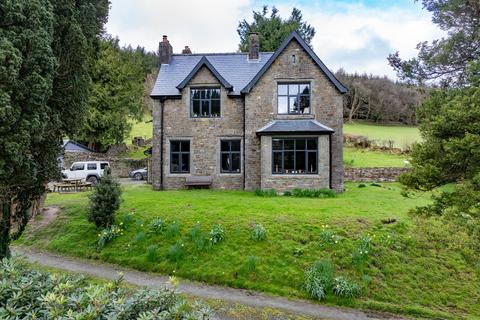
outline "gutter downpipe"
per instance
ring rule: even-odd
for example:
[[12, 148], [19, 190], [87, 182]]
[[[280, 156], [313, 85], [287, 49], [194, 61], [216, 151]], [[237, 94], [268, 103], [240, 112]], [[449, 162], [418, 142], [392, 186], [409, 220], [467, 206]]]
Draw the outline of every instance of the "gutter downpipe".
[[243, 108], [243, 141], [242, 158], [243, 180], [243, 190], [245, 190], [246, 184], [246, 173], [245, 169], [246, 169], [245, 161], [246, 155], [245, 157], [246, 144], [245, 146], [246, 130], [246, 107], [245, 96], [246, 95], [242, 94]]
[[164, 190], [164, 103], [166, 99], [167, 98], [163, 97], [160, 99], [161, 115], [161, 125], [160, 154], [160, 190]]
[[332, 159], [333, 155], [332, 154], [332, 133], [330, 133], [329, 136], [329, 188], [332, 189], [332, 184], [333, 186], [332, 179], [332, 171], [333, 173], [332, 162], [333, 162]]

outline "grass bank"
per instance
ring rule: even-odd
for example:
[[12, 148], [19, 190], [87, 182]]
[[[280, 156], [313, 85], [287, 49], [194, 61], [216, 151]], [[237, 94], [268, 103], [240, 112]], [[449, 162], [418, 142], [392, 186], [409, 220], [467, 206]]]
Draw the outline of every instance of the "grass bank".
[[[386, 184], [381, 187], [369, 185], [360, 189], [357, 184], [346, 184], [346, 193], [330, 199], [311, 199], [288, 197], [263, 198], [248, 192], [195, 190], [183, 191], [153, 192], [146, 186], [125, 186], [124, 201], [117, 220], [126, 226], [124, 232], [101, 250], [97, 250], [98, 231], [86, 219], [87, 194], [49, 195], [47, 204], [62, 207], [61, 217], [43, 229], [27, 231], [18, 244], [68, 255], [100, 260], [145, 271], [160, 272], [209, 283], [256, 290], [287, 296], [307, 298], [303, 287], [304, 271], [317, 260], [326, 259], [332, 261], [336, 274], [347, 277], [362, 287], [362, 297], [350, 299], [329, 295], [324, 303], [336, 305], [383, 310], [427, 317], [456, 318], [474, 318], [480, 316], [479, 294], [477, 286], [479, 278], [466, 243], [468, 239], [462, 232], [451, 230], [436, 220], [413, 220], [407, 213], [410, 208], [428, 203], [428, 195], [419, 195], [413, 198], [402, 198], [398, 184]], [[225, 239], [218, 244], [210, 245], [211, 230], [218, 223], [225, 232]], [[255, 241], [252, 231], [254, 224], [261, 224], [267, 231], [266, 241]], [[155, 219], [163, 219], [165, 227], [159, 232], [152, 232], [148, 225]], [[365, 238], [370, 239], [371, 249], [368, 253], [358, 253]]]
[[344, 124], [344, 133], [346, 134], [367, 136], [369, 139], [374, 140], [379, 144], [389, 140], [393, 141], [395, 147], [403, 149], [410, 146], [415, 142], [422, 141], [418, 127], [395, 125], [384, 125], [358, 122], [353, 124], [347, 123]]
[[404, 167], [404, 161], [409, 159], [407, 155], [378, 151], [374, 151], [366, 149], [361, 149], [345, 147], [344, 150], [344, 163], [346, 167], [360, 168], [361, 167]]

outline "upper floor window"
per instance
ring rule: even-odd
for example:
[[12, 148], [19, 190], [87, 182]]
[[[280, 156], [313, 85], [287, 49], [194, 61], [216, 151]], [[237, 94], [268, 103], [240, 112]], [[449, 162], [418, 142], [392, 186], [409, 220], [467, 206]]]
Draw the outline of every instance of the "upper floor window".
[[221, 140], [221, 173], [240, 173], [241, 169], [240, 168], [240, 163], [241, 155], [240, 157], [241, 149], [241, 140]]
[[170, 141], [170, 173], [190, 173], [190, 141]]
[[278, 114], [310, 114], [310, 83], [282, 83], [278, 85]]
[[191, 117], [220, 117], [220, 95], [221, 91], [220, 88], [195, 88], [191, 90]]

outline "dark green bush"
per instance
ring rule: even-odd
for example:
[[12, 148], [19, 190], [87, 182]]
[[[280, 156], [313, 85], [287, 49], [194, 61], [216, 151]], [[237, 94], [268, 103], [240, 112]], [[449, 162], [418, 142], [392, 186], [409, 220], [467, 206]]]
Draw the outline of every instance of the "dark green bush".
[[94, 189], [93, 193], [90, 196], [90, 202], [88, 212], [88, 220], [93, 223], [99, 228], [105, 229], [114, 224], [115, 218], [115, 212], [119, 209], [121, 201], [121, 190], [120, 185], [112, 176], [109, 168], [107, 167], [104, 172], [104, 175], [100, 181]]
[[278, 195], [277, 191], [274, 189], [256, 189], [254, 192], [256, 196], [265, 197], [274, 197]]
[[336, 197], [336, 195], [335, 191], [326, 188], [320, 189], [306, 189], [296, 188], [292, 190], [292, 194], [294, 197], [298, 197], [319, 198], [332, 198]]

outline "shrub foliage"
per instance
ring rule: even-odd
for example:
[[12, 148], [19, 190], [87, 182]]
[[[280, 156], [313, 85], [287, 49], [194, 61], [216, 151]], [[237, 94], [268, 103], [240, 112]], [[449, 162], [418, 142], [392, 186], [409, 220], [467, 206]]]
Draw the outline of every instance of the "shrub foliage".
[[106, 168], [103, 177], [95, 188], [94, 191], [90, 197], [90, 203], [88, 215], [88, 220], [93, 223], [99, 228], [108, 228], [115, 222], [115, 212], [119, 209], [121, 201], [121, 190], [120, 185], [112, 176], [109, 168]]
[[212, 244], [217, 244], [225, 239], [225, 232], [223, 229], [219, 224], [215, 224], [210, 232], [210, 239]]
[[358, 297], [361, 293], [361, 287], [356, 283], [351, 281], [344, 277], [340, 276], [334, 278], [334, 269], [332, 263], [328, 260], [321, 260], [316, 262], [305, 272], [304, 287], [308, 295], [312, 298], [318, 300], [324, 300], [327, 296], [328, 293], [332, 293], [338, 296], [347, 298]]
[[256, 241], [261, 241], [266, 240], [267, 236], [267, 230], [260, 224], [255, 224], [252, 229], [252, 238]]
[[210, 312], [208, 308], [197, 305], [191, 306], [179, 295], [174, 291], [166, 288], [155, 290], [142, 289], [134, 291], [123, 288], [120, 280], [104, 285], [89, 284], [84, 277], [53, 274], [31, 270], [15, 260], [4, 259], [0, 264], [0, 319], [119, 319], [208, 319]]

